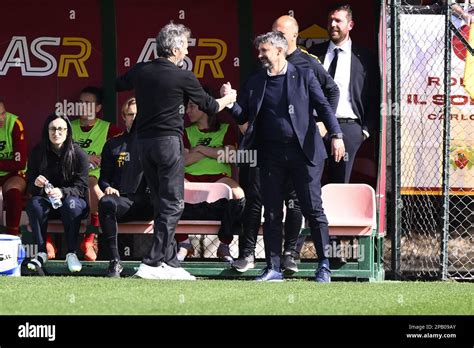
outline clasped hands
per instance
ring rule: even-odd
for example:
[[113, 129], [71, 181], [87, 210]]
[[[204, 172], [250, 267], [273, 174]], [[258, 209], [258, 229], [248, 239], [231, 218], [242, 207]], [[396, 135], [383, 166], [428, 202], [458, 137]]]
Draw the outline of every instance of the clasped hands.
[[237, 96], [237, 92], [234, 88], [233, 90], [230, 82], [226, 82], [228, 83], [223, 84], [221, 88], [220, 89], [220, 93], [221, 97], [223, 97], [230, 96], [230, 97], [232, 100], [233, 101], [228, 104], [233, 104], [236, 100]]

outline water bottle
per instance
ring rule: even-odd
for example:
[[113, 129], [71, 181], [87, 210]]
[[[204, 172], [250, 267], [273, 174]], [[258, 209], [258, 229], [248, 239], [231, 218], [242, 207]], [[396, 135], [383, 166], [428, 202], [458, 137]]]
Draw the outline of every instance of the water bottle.
[[[56, 198], [49, 196], [48, 197], [52, 205], [53, 209], [57, 209], [62, 206], [62, 202], [60, 198]], [[45, 186], [44, 187], [45, 193], [47, 193], [47, 195], [50, 191], [54, 189], [54, 187], [50, 182], [46, 182]]]

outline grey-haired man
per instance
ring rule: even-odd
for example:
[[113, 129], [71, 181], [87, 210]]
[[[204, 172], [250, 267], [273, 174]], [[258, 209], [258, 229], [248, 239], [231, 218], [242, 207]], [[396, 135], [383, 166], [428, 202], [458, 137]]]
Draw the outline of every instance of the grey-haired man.
[[180, 24], [170, 23], [163, 27], [157, 37], [157, 48], [158, 58], [152, 61], [139, 63], [116, 81], [117, 90], [135, 90], [138, 113], [132, 129], [136, 133], [139, 152], [146, 179], [150, 187], [154, 209], [154, 233], [152, 246], [142, 262], [136, 274], [137, 277], [149, 279], [184, 279], [195, 280], [193, 276], [180, 267], [176, 255], [175, 229], [184, 208], [184, 170], [182, 137], [183, 133], [183, 118], [187, 99], [191, 100], [208, 114], [215, 114], [236, 99], [235, 93], [229, 93], [226, 97], [216, 100], [205, 92], [192, 72], [180, 68], [188, 52], [188, 40], [191, 30]]

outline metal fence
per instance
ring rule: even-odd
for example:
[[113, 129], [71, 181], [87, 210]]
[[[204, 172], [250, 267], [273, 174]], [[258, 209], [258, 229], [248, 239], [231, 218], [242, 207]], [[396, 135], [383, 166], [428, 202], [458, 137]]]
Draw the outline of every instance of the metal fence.
[[[389, 7], [391, 40], [390, 55], [390, 93], [393, 106], [390, 119], [391, 133], [391, 174], [389, 190], [392, 198], [390, 229], [390, 270], [400, 277], [455, 279], [474, 279], [474, 221], [473, 216], [474, 158], [473, 135], [474, 125], [474, 103], [467, 87], [470, 81], [469, 27], [462, 18], [463, 13], [455, 13], [450, 6], [411, 6], [393, 0]], [[464, 7], [465, 15], [471, 9]]]

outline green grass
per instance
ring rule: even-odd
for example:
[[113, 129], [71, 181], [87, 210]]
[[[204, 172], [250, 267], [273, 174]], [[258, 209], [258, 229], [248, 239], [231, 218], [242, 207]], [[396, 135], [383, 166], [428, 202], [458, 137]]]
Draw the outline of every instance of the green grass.
[[297, 280], [280, 283], [259, 283], [251, 281], [231, 280], [165, 281], [158, 281], [126, 278], [112, 279], [92, 277], [0, 277], [0, 315], [175, 315], [221, 314], [250, 315], [337, 315], [341, 314], [362, 315], [474, 315], [474, 284], [449, 282], [392, 282], [374, 283], [334, 282], [330, 284], [319, 284], [306, 280]]

